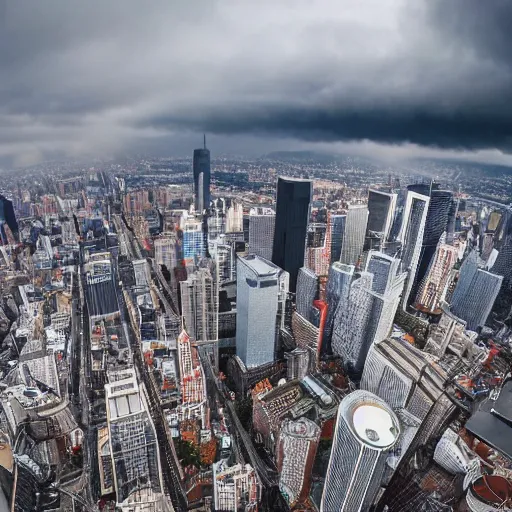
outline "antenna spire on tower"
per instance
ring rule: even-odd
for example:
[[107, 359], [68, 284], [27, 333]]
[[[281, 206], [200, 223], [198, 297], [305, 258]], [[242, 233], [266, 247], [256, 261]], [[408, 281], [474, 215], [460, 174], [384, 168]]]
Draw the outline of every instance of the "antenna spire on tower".
[[204, 133], [204, 149], [206, 149], [206, 136]]

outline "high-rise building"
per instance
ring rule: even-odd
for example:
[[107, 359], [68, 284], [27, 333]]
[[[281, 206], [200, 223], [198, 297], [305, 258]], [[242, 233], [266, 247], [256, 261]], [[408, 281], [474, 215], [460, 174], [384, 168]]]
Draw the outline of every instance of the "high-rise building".
[[295, 293], [298, 270], [304, 265], [305, 248], [310, 207], [312, 196], [312, 182], [308, 180], [285, 177], [279, 177], [277, 185], [276, 217], [272, 257], [272, 262], [290, 274], [290, 291]]
[[442, 234], [447, 231], [449, 222], [456, 212], [454, 209], [454, 197], [452, 191], [442, 190], [439, 189], [437, 184], [433, 183], [430, 185], [411, 185], [407, 188], [412, 192], [420, 191], [421, 194], [427, 194], [430, 190], [430, 198], [423, 236], [420, 259], [419, 259], [417, 271], [412, 289], [413, 295], [412, 299], [416, 293], [419, 286], [426, 274]]
[[263, 207], [251, 208], [249, 215], [249, 252], [257, 255], [270, 261], [272, 257], [272, 249], [274, 236], [275, 220], [275, 212], [271, 208]]
[[[340, 356], [351, 372], [358, 374], [363, 370], [364, 362], [370, 346], [383, 340], [389, 335], [398, 306], [406, 275], [402, 273], [397, 274], [399, 260], [378, 252], [370, 251], [367, 263], [367, 270], [360, 273], [358, 278], [351, 283], [348, 298], [343, 304], [339, 304], [334, 319], [334, 326], [331, 343], [333, 353]], [[368, 268], [373, 268], [376, 274], [369, 273]], [[378, 264], [372, 260], [378, 259]]]
[[258, 256], [252, 255], [237, 258], [237, 307], [236, 330], [236, 346], [237, 354], [248, 368], [258, 366], [274, 361], [275, 346], [279, 330], [284, 324], [284, 311], [289, 282], [289, 274], [274, 264]]
[[476, 251], [472, 251], [466, 258], [461, 267], [457, 284], [453, 293], [451, 301], [451, 310], [456, 316], [465, 321], [467, 329], [475, 330], [479, 327], [484, 326], [500, 290], [503, 281], [503, 277], [487, 271], [478, 267], [478, 256]]
[[185, 260], [189, 262], [193, 262], [204, 256], [205, 252], [204, 236], [201, 222], [192, 218], [188, 218], [183, 222], [182, 237], [182, 253]]
[[311, 322], [312, 320], [312, 315], [313, 301], [317, 299], [318, 295], [318, 277], [313, 271], [303, 266], [299, 271], [297, 280], [296, 299], [296, 311], [304, 318]]
[[121, 510], [127, 510], [135, 508], [142, 510], [155, 510], [170, 511], [174, 509], [165, 496], [162, 478], [162, 471], [156, 432], [148, 407], [148, 402], [143, 389], [139, 387], [134, 371], [130, 370], [125, 378], [105, 385], [105, 390], [107, 409], [107, 420], [109, 439], [108, 447], [111, 451], [113, 478], [115, 488], [117, 507]]
[[2, 195], [0, 195], [0, 231], [1, 237], [0, 242], [3, 246], [8, 243], [7, 236], [5, 230], [4, 225], [7, 225], [13, 235], [14, 239], [17, 240], [19, 235], [18, 225], [16, 219], [12, 201], [6, 198]]
[[341, 215], [337, 214], [335, 215], [331, 215], [331, 255], [330, 262], [340, 261], [342, 246], [346, 220], [346, 215]]
[[398, 418], [386, 402], [374, 394], [358, 389], [346, 396], [339, 405], [333, 443], [321, 504], [320, 512], [360, 512], [369, 510], [381, 485], [388, 453], [398, 440], [400, 433], [400, 426]]
[[369, 213], [366, 231], [365, 249], [380, 250], [382, 247], [382, 243], [388, 239], [393, 222], [397, 200], [397, 194], [384, 192], [379, 190], [370, 189], [368, 196], [368, 209]]
[[236, 201], [232, 201], [231, 205], [228, 209], [226, 213], [226, 233], [236, 233], [243, 232], [243, 208], [242, 204]]
[[369, 212], [366, 205], [350, 205], [347, 212], [343, 241], [341, 252], [340, 262], [349, 265], [356, 265], [362, 255]]
[[279, 489], [292, 509], [296, 504], [303, 502], [308, 498], [311, 481], [311, 475], [314, 461], [320, 437], [320, 427], [309, 419], [303, 417], [296, 420], [287, 419], [282, 423], [276, 451], [277, 466], [279, 475]]
[[412, 191], [408, 191], [402, 214], [402, 223], [398, 234], [397, 239], [402, 245], [401, 255], [402, 269], [408, 272], [401, 303], [404, 309], [407, 307], [416, 274], [417, 268], [421, 253], [422, 243], [429, 203], [429, 197]]
[[194, 203], [196, 212], [201, 213], [206, 209], [209, 209], [210, 205], [210, 152], [206, 147], [206, 140], [204, 137], [204, 148], [194, 150], [193, 159], [194, 194]]
[[360, 384], [360, 388], [375, 394], [385, 401], [395, 410], [403, 409], [421, 421], [425, 418], [430, 409], [443, 392], [445, 377], [436, 370], [424, 353], [405, 341], [394, 339], [387, 339], [372, 346], [369, 350]]
[[216, 278], [208, 268], [200, 268], [189, 275], [187, 280], [180, 283], [182, 315], [187, 333], [196, 341], [202, 342], [215, 341], [218, 339], [218, 294]]
[[322, 223], [310, 223], [308, 227], [306, 249], [304, 265], [311, 270], [318, 276], [327, 276], [330, 264], [331, 248], [331, 238], [330, 215], [326, 224]]
[[432, 313], [440, 311], [440, 305], [446, 293], [446, 289], [450, 273], [458, 258], [458, 249], [453, 246], [441, 242], [439, 243], [428, 271], [419, 287], [415, 302], [415, 308], [423, 311]]
[[168, 271], [172, 271], [177, 266], [178, 258], [176, 247], [176, 237], [174, 235], [164, 235], [154, 239], [155, 261], [158, 265], [165, 265]]
[[322, 337], [322, 350], [326, 353], [330, 352], [334, 320], [338, 312], [338, 308], [344, 306], [348, 299], [350, 288], [354, 275], [354, 266], [350, 265], [346, 265], [339, 262], [334, 262], [331, 266], [329, 272], [326, 289], [327, 316]]

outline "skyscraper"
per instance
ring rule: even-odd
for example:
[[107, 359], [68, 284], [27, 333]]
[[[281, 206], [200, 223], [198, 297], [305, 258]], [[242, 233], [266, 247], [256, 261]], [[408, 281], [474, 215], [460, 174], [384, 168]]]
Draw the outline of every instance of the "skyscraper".
[[366, 230], [365, 249], [371, 249], [380, 250], [382, 242], [387, 240], [392, 226], [397, 200], [397, 194], [384, 192], [384, 191], [370, 189], [368, 196], [368, 210], [369, 212]]
[[339, 261], [341, 256], [342, 245], [345, 227], [346, 219], [346, 215], [331, 215], [331, 262]]
[[8, 226], [16, 241], [19, 235], [18, 225], [16, 219], [12, 201], [6, 198], [2, 195], [0, 195], [0, 230], [1, 238], [0, 242], [3, 246], [8, 243], [7, 238], [5, 231], [4, 225]]
[[320, 508], [321, 512], [360, 512], [369, 510], [381, 485], [388, 451], [396, 444], [400, 434], [399, 420], [387, 403], [377, 396], [366, 391], [358, 390], [346, 396], [340, 403], [329, 464]]
[[192, 218], [188, 218], [184, 223], [182, 233], [182, 253], [185, 260], [189, 262], [194, 262], [205, 254], [204, 236], [201, 221], [198, 221]]
[[249, 253], [255, 254], [270, 261], [272, 257], [272, 249], [274, 236], [275, 220], [275, 213], [271, 208], [261, 207], [251, 208], [249, 215]]
[[269, 261], [255, 255], [249, 255], [237, 258], [237, 306], [236, 329], [236, 346], [237, 354], [248, 368], [274, 361], [275, 345], [279, 329], [284, 321], [284, 309], [288, 289], [289, 277], [288, 273]]
[[397, 239], [402, 245], [401, 255], [402, 269], [408, 272], [401, 303], [405, 311], [409, 298], [416, 274], [418, 264], [420, 257], [423, 237], [427, 215], [429, 202], [429, 197], [417, 193], [412, 191], [408, 191], [402, 215], [402, 224]]
[[210, 152], [206, 147], [206, 140], [204, 137], [204, 148], [194, 150], [193, 159], [194, 190], [195, 208], [196, 212], [201, 213], [206, 209], [209, 209], [210, 203]]
[[447, 232], [449, 222], [456, 212], [454, 209], [454, 197], [452, 192], [435, 188], [440, 185], [433, 183], [430, 185], [412, 185], [407, 188], [411, 191], [415, 191], [420, 190], [423, 195], [430, 189], [430, 198], [423, 236], [421, 253], [415, 278], [412, 288], [413, 295], [412, 299], [428, 270], [429, 265], [434, 255], [438, 243], [443, 233]]
[[313, 301], [317, 299], [318, 293], [318, 277], [313, 271], [303, 266], [299, 271], [297, 280], [296, 303], [296, 310], [302, 317], [311, 322], [312, 320], [312, 315]]
[[327, 276], [330, 264], [331, 250], [331, 237], [330, 216], [328, 216], [328, 223], [310, 223], [308, 227], [306, 249], [304, 264], [319, 276]]
[[345, 228], [340, 260], [343, 263], [349, 265], [356, 265], [363, 252], [363, 248], [369, 211], [366, 205], [350, 205], [347, 212]]
[[216, 278], [208, 268], [199, 268], [197, 271], [189, 275], [186, 281], [181, 282], [180, 286], [181, 290], [181, 305], [183, 318], [187, 332], [195, 341], [216, 341], [218, 338], [218, 294]]
[[226, 216], [226, 233], [238, 233], [243, 232], [243, 205], [236, 201], [232, 201], [231, 206], [227, 209]]
[[[363, 370], [364, 362], [370, 346], [383, 340], [389, 335], [400, 299], [406, 275], [402, 273], [397, 275], [399, 260], [385, 255], [371, 251], [367, 263], [367, 270], [360, 273], [358, 278], [351, 283], [348, 298], [343, 305], [339, 304], [334, 319], [334, 325], [331, 343], [333, 353], [341, 357], [351, 372], [358, 374]], [[375, 274], [369, 273], [368, 268], [374, 269]]]
[[279, 177], [277, 185], [276, 218], [272, 256], [272, 262], [290, 274], [290, 291], [295, 293], [298, 271], [304, 264], [305, 247], [310, 207], [310, 203], [312, 196], [312, 182], [308, 180], [285, 177]]
[[461, 267], [457, 284], [453, 293], [452, 298], [451, 310], [458, 317], [466, 322], [467, 329], [474, 330], [481, 326], [484, 326], [490, 312], [502, 285], [503, 277], [487, 271], [478, 267], [478, 256], [476, 251], [472, 251], [466, 258]]
[[428, 271], [420, 285], [416, 298], [415, 303], [416, 308], [426, 312], [435, 312], [439, 311], [440, 305], [446, 293], [446, 287], [450, 273], [458, 258], [458, 250], [453, 246], [440, 242], [438, 245]]

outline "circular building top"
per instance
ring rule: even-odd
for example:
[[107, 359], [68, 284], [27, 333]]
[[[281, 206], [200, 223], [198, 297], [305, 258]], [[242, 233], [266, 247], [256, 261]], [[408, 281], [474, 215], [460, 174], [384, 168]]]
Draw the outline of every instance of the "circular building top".
[[394, 444], [399, 436], [399, 429], [394, 417], [391, 413], [376, 404], [371, 404], [367, 403], [359, 406], [354, 410], [352, 419], [355, 432], [362, 442], [378, 448], [385, 448]]

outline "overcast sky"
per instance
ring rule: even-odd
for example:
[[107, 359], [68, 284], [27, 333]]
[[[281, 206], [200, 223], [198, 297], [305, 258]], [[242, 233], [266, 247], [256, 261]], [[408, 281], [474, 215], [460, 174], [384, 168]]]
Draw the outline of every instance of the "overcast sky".
[[356, 152], [393, 158], [418, 155], [460, 155], [476, 159], [511, 163], [512, 107], [512, 1], [503, 0], [0, 0], [0, 160], [6, 165], [23, 166], [58, 157], [119, 155], [131, 151], [186, 155], [201, 142], [204, 130], [213, 154], [222, 152], [255, 154], [280, 149], [321, 149]]

